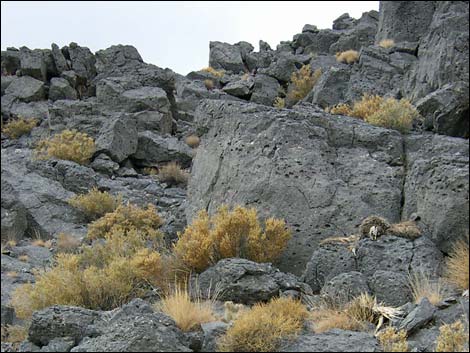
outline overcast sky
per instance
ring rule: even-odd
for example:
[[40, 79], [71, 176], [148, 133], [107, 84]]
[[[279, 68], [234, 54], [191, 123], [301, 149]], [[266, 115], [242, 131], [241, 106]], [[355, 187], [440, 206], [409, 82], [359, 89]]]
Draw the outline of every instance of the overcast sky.
[[97, 1], [91, 2], [1, 1], [1, 48], [26, 46], [30, 48], [49, 48], [53, 42], [61, 47], [72, 42], [88, 47], [93, 52], [117, 44], [127, 44], [135, 46], [145, 62], [154, 64], [163, 68], [168, 67], [177, 72], [183, 74], [208, 66], [209, 41], [221, 41], [233, 44], [242, 40], [249, 42], [258, 50], [258, 43], [260, 39], [269, 43], [273, 49], [281, 40], [291, 40], [293, 35], [300, 32], [305, 23], [314, 24], [320, 29], [331, 28], [333, 20], [347, 11], [352, 17], [359, 18], [362, 13], [373, 9], [378, 10], [379, 2], [375, 1], [255, 2], [232, 1], [228, 2], [176, 2], [170, 1], [160, 2], [111, 2]]

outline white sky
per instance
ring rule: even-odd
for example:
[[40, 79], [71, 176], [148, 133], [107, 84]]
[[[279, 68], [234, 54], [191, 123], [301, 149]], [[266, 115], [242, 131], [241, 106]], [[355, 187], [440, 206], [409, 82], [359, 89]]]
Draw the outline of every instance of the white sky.
[[184, 1], [143, 2], [67, 1], [1, 1], [1, 49], [8, 47], [50, 48], [51, 43], [56, 43], [60, 47], [76, 41], [81, 46], [89, 47], [92, 52], [117, 44], [127, 44], [135, 46], [145, 62], [154, 64], [163, 68], [168, 67], [177, 72], [183, 74], [208, 66], [209, 52], [209, 41], [221, 41], [233, 44], [242, 40], [251, 43], [257, 51], [260, 38], [269, 43], [273, 49], [281, 40], [291, 40], [294, 34], [300, 33], [305, 23], [314, 24], [320, 29], [331, 28], [333, 20], [347, 11], [353, 18], [359, 18], [362, 13], [373, 9], [378, 10], [379, 1], [319, 1], [311, 2], [291, 1], [287, 2], [233, 1], [226, 2]]

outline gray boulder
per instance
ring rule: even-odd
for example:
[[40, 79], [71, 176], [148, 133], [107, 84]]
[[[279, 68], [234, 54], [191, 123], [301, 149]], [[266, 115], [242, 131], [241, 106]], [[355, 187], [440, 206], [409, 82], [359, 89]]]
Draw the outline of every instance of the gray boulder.
[[222, 90], [228, 94], [238, 97], [243, 98], [247, 97], [250, 93], [252, 88], [253, 88], [254, 82], [252, 78], [245, 79], [247, 80], [242, 79], [237, 81], [231, 82], [225, 86]]
[[259, 70], [260, 73], [263, 73], [275, 78], [279, 81], [286, 83], [290, 81], [292, 73], [296, 71], [309, 62], [311, 58], [310, 55], [296, 55], [289, 53], [279, 53], [272, 64], [266, 69]]
[[243, 52], [241, 51], [239, 46], [233, 45], [226, 43], [215, 41], [210, 42], [209, 62], [209, 66], [215, 69], [221, 69], [232, 72], [237, 73], [245, 71], [245, 67], [242, 56]]
[[115, 162], [119, 163], [137, 151], [138, 138], [137, 131], [134, 121], [128, 119], [124, 119], [121, 117], [108, 121], [99, 132], [99, 136], [96, 141], [97, 151], [109, 155]]
[[371, 293], [367, 282], [367, 278], [361, 273], [353, 270], [352, 272], [342, 273], [334, 277], [324, 285], [321, 291], [321, 295], [326, 297], [333, 302], [337, 304], [344, 304], [363, 293]]
[[5, 91], [5, 95], [10, 95], [15, 98], [21, 101], [25, 102], [29, 102], [41, 100], [45, 99], [45, 88], [43, 82], [28, 76], [22, 76], [12, 81]]
[[53, 43], [52, 42], [51, 47], [52, 51], [51, 51], [58, 74], [62, 74], [64, 71], [68, 71], [70, 68], [65, 57], [62, 52], [59, 48], [57, 44]]
[[2, 178], [1, 189], [1, 237], [2, 241], [14, 240], [18, 240], [22, 239], [28, 227], [27, 212], [23, 204], [18, 201], [18, 196], [12, 186], [7, 181]]
[[1, 95], [4, 95], [6, 90], [11, 83], [15, 78], [15, 76], [3, 76], [2, 74], [1, 79]]
[[267, 75], [261, 74], [257, 74], [254, 79], [253, 91], [250, 100], [251, 102], [265, 105], [272, 106], [275, 98], [279, 95], [280, 85], [278, 81], [274, 78]]
[[285, 342], [280, 349], [279, 352], [374, 352], [379, 351], [379, 344], [372, 334], [364, 332], [354, 332], [337, 329], [333, 329], [325, 333], [319, 334], [303, 334], [292, 341]]
[[99, 173], [102, 173], [111, 176], [120, 168], [119, 164], [115, 162], [107, 155], [103, 153], [101, 153], [95, 157], [90, 166], [92, 169]]
[[72, 88], [70, 84], [66, 79], [62, 78], [58, 78], [54, 77], [51, 80], [49, 91], [49, 98], [53, 101], [61, 99], [77, 99], [77, 93], [74, 88]]
[[96, 52], [95, 56], [96, 58], [96, 62], [95, 66], [98, 72], [102, 72], [112, 67], [114, 68], [118, 67], [121, 68], [138, 65], [138, 66], [144, 62], [142, 58], [135, 47], [128, 45], [114, 45], [104, 50], [100, 50]]
[[126, 111], [131, 112], [137, 112], [145, 110], [157, 110], [163, 112], [169, 112], [170, 108], [170, 104], [164, 90], [160, 88], [156, 87], [141, 87], [136, 89], [126, 91], [122, 93], [121, 98], [120, 96], [122, 105], [126, 107]]
[[345, 13], [333, 21], [332, 29], [337, 30], [341, 30], [350, 29], [355, 25], [357, 20], [353, 19], [355, 18], [350, 17], [349, 13]]
[[20, 56], [20, 52], [17, 50], [8, 50], [4, 51], [1, 51], [1, 69], [3, 74], [8, 75], [15, 75], [18, 69], [20, 69], [21, 63]]
[[39, 49], [31, 50], [23, 46], [20, 50], [21, 71], [23, 76], [30, 76], [38, 80], [45, 82], [47, 81], [47, 67], [43, 51]]
[[218, 350], [217, 344], [217, 340], [225, 333], [229, 326], [227, 323], [219, 321], [213, 322], [205, 323], [201, 324], [201, 328], [204, 334], [203, 344], [201, 351], [204, 352], [217, 352]]
[[130, 115], [130, 118], [135, 121], [137, 130], [139, 132], [150, 130], [148, 131], [158, 132], [162, 134], [171, 134], [174, 128], [175, 123], [172, 117], [171, 113], [163, 113], [156, 111], [144, 111], [136, 113]]
[[436, 308], [431, 304], [427, 298], [423, 298], [415, 309], [405, 317], [403, 321], [400, 323], [398, 328], [401, 330], [405, 330], [408, 335], [425, 326], [429, 322], [431, 321], [434, 315]]
[[264, 302], [274, 297], [278, 297], [282, 292], [292, 290], [301, 294], [303, 293], [310, 294], [311, 290], [309, 286], [299, 281], [297, 277], [291, 274], [281, 272], [269, 263], [257, 263], [249, 260], [236, 258], [222, 259], [214, 266], [201, 273], [197, 278], [197, 283], [203, 296], [206, 295], [217, 286], [221, 293], [218, 299], [224, 301], [232, 301], [250, 305], [260, 302]]
[[412, 297], [407, 276], [403, 273], [383, 270], [377, 270], [372, 277], [368, 279], [368, 283], [369, 287], [379, 303], [383, 303], [384, 305], [396, 307], [403, 305], [412, 300]]
[[309, 45], [304, 48], [304, 54], [329, 54], [331, 45], [337, 42], [340, 37], [340, 33], [329, 29], [325, 29], [319, 31], [315, 36], [315, 40]]
[[333, 67], [323, 75], [314, 87], [311, 93], [312, 97], [311, 101], [308, 97], [306, 100], [319, 105], [324, 108], [336, 105], [346, 100], [346, 95], [351, 74], [349, 68], [345, 67], [337, 68]]
[[73, 42], [69, 44], [66, 50], [70, 59], [71, 63], [71, 68], [80, 78], [86, 82], [92, 79], [96, 76], [96, 69], [95, 67], [96, 59], [92, 52], [86, 47], [82, 47], [77, 45], [77, 44]]
[[138, 144], [136, 152], [131, 157], [136, 163], [142, 166], [152, 166], [158, 163], [175, 161], [181, 164], [181, 166], [186, 167], [191, 163], [192, 157], [192, 150], [188, 145], [174, 137], [166, 136], [164, 137], [149, 131], [146, 131], [138, 133]]

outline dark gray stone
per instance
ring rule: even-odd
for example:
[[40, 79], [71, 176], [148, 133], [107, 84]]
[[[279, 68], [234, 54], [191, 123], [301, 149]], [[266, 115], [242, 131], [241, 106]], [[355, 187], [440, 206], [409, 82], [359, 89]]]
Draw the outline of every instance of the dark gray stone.
[[24, 102], [29, 102], [41, 100], [45, 99], [45, 91], [43, 82], [28, 76], [25, 76], [14, 79], [6, 89], [5, 92], [6, 95], [10, 95]]
[[20, 51], [21, 71], [23, 76], [30, 76], [36, 79], [41, 81], [46, 82], [47, 78], [47, 68], [45, 59], [43, 51], [39, 49], [32, 50], [22, 47]]
[[69, 70], [70, 69], [64, 56], [62, 52], [57, 45], [58, 44], [52, 43], [51, 45], [52, 51], [52, 55], [54, 60], [55, 66], [59, 74], [61, 74], [65, 71]]
[[333, 106], [345, 101], [347, 91], [350, 77], [350, 69], [345, 67], [337, 68], [333, 67], [323, 75], [314, 87], [311, 93], [312, 96], [312, 100], [307, 100], [324, 108]]
[[119, 163], [137, 151], [138, 138], [136, 126], [134, 121], [120, 117], [109, 121], [102, 128], [99, 133], [99, 136], [96, 141], [97, 151], [109, 155], [115, 162]]
[[4, 51], [1, 51], [1, 68], [2, 74], [9, 75], [15, 75], [15, 74], [19, 68], [20, 69], [21, 64], [20, 55], [19, 51], [8, 50]]
[[406, 316], [404, 320], [400, 323], [399, 328], [401, 330], [405, 330], [408, 335], [425, 326], [429, 322], [431, 321], [434, 315], [436, 308], [431, 304], [427, 298], [422, 298], [417, 307]]
[[250, 100], [251, 102], [265, 105], [272, 106], [276, 97], [279, 95], [280, 85], [278, 81], [274, 78], [267, 75], [261, 74], [255, 75], [254, 82], [253, 91]]
[[51, 79], [51, 82], [49, 90], [49, 98], [53, 101], [61, 99], [77, 99], [77, 93], [74, 88], [72, 88], [70, 84], [66, 79], [62, 78], [56, 78], [56, 77]]
[[222, 259], [214, 266], [204, 271], [198, 276], [197, 281], [199, 287], [202, 295], [206, 295], [217, 286], [221, 293], [218, 299], [224, 301], [232, 301], [250, 305], [259, 302], [264, 302], [274, 297], [278, 296], [283, 292], [289, 290], [294, 290], [300, 293], [312, 294], [309, 286], [299, 281], [297, 277], [291, 274], [282, 273], [269, 263], [257, 263], [249, 260], [236, 258]]
[[363, 293], [371, 293], [367, 282], [367, 278], [361, 273], [353, 270], [352, 272], [342, 273], [334, 277], [326, 283], [321, 290], [321, 294], [336, 304], [344, 304]]
[[372, 292], [380, 303], [387, 306], [397, 307], [407, 303], [412, 299], [411, 291], [409, 285], [408, 277], [402, 273], [390, 271], [377, 270], [372, 277], [368, 279], [368, 284]]
[[231, 82], [225, 86], [222, 90], [228, 94], [238, 97], [243, 98], [248, 96], [249, 95], [254, 84], [254, 82], [252, 78], [245, 79], [247, 80], [242, 79], [237, 81]]
[[221, 69], [235, 73], [244, 72], [245, 66], [243, 62], [242, 53], [238, 46], [216, 41], [210, 41], [209, 66], [215, 69]]
[[204, 338], [201, 352], [214, 352], [218, 351], [217, 344], [217, 340], [225, 333], [229, 326], [226, 322], [217, 321], [213, 322], [205, 323], [201, 324], [201, 327], [204, 334]]

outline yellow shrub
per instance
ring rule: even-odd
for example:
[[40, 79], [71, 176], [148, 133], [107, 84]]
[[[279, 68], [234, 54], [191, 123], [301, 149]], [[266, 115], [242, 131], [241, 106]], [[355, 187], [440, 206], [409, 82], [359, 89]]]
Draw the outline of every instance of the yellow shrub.
[[364, 94], [360, 101], [355, 102], [353, 105], [351, 116], [365, 120], [370, 116], [380, 110], [384, 100], [382, 97], [376, 95]]
[[206, 211], [201, 211], [191, 225], [187, 227], [183, 233], [179, 235], [179, 239], [174, 248], [175, 255], [190, 268], [200, 272], [224, 258], [235, 257], [245, 258], [259, 262], [270, 262], [280, 256], [291, 236], [291, 232], [286, 229], [285, 221], [271, 218], [265, 221], [264, 233], [257, 218], [257, 213], [255, 209], [249, 209], [237, 206], [230, 212], [227, 206], [221, 206], [211, 220]]
[[55, 158], [74, 161], [80, 164], [87, 164], [95, 152], [96, 148], [94, 140], [85, 133], [81, 133], [75, 130], [65, 130], [58, 134], [55, 135], [51, 138], [39, 141], [36, 150], [36, 154], [39, 159], [44, 159]]
[[175, 162], [172, 162], [160, 168], [159, 172], [158, 177], [160, 181], [168, 183], [172, 185], [176, 185], [180, 184], [185, 185], [187, 184], [189, 178], [189, 174], [185, 171]]
[[217, 70], [211, 67], [208, 67], [201, 69], [201, 71], [206, 72], [207, 72], [218, 78], [219, 78], [223, 77], [225, 73], [224, 70]]
[[210, 90], [214, 89], [215, 85], [213, 80], [209, 79], [205, 79], [207, 80], [204, 80], [204, 84], [206, 89], [209, 90]]
[[256, 304], [249, 310], [242, 312], [229, 328], [226, 333], [219, 341], [219, 350], [227, 352], [263, 352], [276, 351], [281, 340], [290, 338], [300, 332], [308, 315], [306, 308], [298, 301], [288, 298], [276, 298], [265, 304]]
[[273, 106], [279, 109], [281, 109], [285, 108], [285, 99], [280, 97], [277, 97], [274, 99]]
[[445, 324], [440, 327], [440, 333], [437, 340], [436, 352], [465, 352], [465, 345], [467, 342], [467, 352], [468, 350], [468, 335], [462, 322], [460, 320], [450, 324]]
[[345, 330], [356, 331], [362, 331], [364, 328], [364, 324], [361, 322], [352, 318], [344, 311], [326, 308], [322, 308], [313, 311], [310, 316], [313, 323], [314, 333], [323, 333], [336, 328]]
[[408, 344], [406, 338], [406, 331], [402, 330], [401, 329], [398, 333], [394, 327], [389, 327], [384, 330], [377, 335], [378, 340], [382, 347], [384, 352], [408, 352]]
[[190, 135], [186, 137], [185, 141], [187, 145], [193, 148], [195, 148], [199, 146], [200, 142], [200, 138], [196, 135]]
[[57, 251], [66, 253], [71, 252], [75, 252], [78, 248], [80, 245], [80, 241], [78, 238], [68, 234], [62, 233], [60, 233], [57, 238]]
[[29, 133], [33, 128], [37, 126], [38, 120], [36, 119], [32, 119], [19, 118], [12, 120], [8, 121], [2, 128], [2, 132], [7, 136], [12, 139], [16, 139], [24, 135]]
[[175, 320], [177, 326], [184, 331], [189, 331], [200, 328], [200, 324], [217, 320], [216, 319], [212, 310], [210, 301], [203, 301], [198, 297], [192, 299], [187, 288], [183, 288], [179, 286], [176, 286], [171, 294], [164, 297], [160, 302], [155, 305], [156, 309], [161, 311]]
[[19, 286], [13, 293], [11, 303], [20, 319], [30, 317], [32, 312], [55, 304], [79, 306], [97, 310], [110, 310], [123, 304], [134, 298], [143, 296], [151, 287], [161, 285], [162, 264], [160, 254], [153, 250], [147, 248], [147, 239], [135, 230], [127, 232], [119, 231], [107, 233], [105, 242], [99, 243], [91, 247], [82, 247], [80, 254], [57, 254], [54, 266], [48, 270], [37, 272], [35, 284], [27, 284]]
[[397, 100], [393, 98], [387, 98], [376, 112], [366, 117], [365, 116], [365, 121], [373, 125], [379, 126], [399, 131], [402, 133], [406, 133], [412, 128], [414, 120], [420, 119], [420, 114], [412, 104], [406, 99]]
[[379, 42], [379, 46], [383, 48], [390, 48], [394, 46], [395, 44], [394, 40], [392, 39], [384, 39]]
[[290, 101], [296, 102], [304, 98], [310, 92], [321, 76], [322, 72], [321, 69], [317, 69], [312, 75], [310, 65], [304, 65], [300, 70], [292, 73], [291, 77], [291, 81], [290, 85], [294, 88], [288, 93], [288, 97]]
[[87, 238], [91, 239], [104, 238], [107, 233], [114, 232], [121, 229], [124, 233], [134, 229], [142, 233], [147, 238], [150, 240], [155, 240], [162, 237], [162, 234], [157, 230], [163, 223], [154, 206], [150, 204], [144, 209], [129, 203], [126, 205], [119, 205], [113, 212], [105, 214], [104, 216], [90, 224], [88, 228]]
[[77, 195], [68, 200], [69, 204], [83, 212], [89, 220], [95, 220], [103, 216], [107, 213], [113, 212], [122, 202], [122, 197], [120, 196], [116, 197], [111, 195], [106, 191], [102, 192], [97, 189], [98, 188], [94, 188], [86, 194], [82, 195]]
[[463, 290], [469, 289], [469, 246], [467, 241], [459, 240], [453, 247], [446, 265], [445, 277], [448, 282], [454, 285]]
[[359, 54], [357, 51], [353, 50], [346, 50], [348, 51], [340, 52], [339, 52], [335, 54], [336, 58], [337, 61], [343, 63], [351, 64], [358, 61], [359, 59]]
[[1, 343], [5, 342], [12, 343], [15, 348], [14, 351], [17, 351], [19, 344], [27, 339], [29, 326], [29, 322], [25, 326], [15, 325], [3, 325], [2, 323], [1, 330]]
[[360, 322], [364, 322], [377, 323], [379, 318], [377, 312], [373, 310], [376, 303], [376, 299], [368, 294], [363, 293], [349, 302], [346, 306], [345, 313], [351, 318], [355, 320]]

